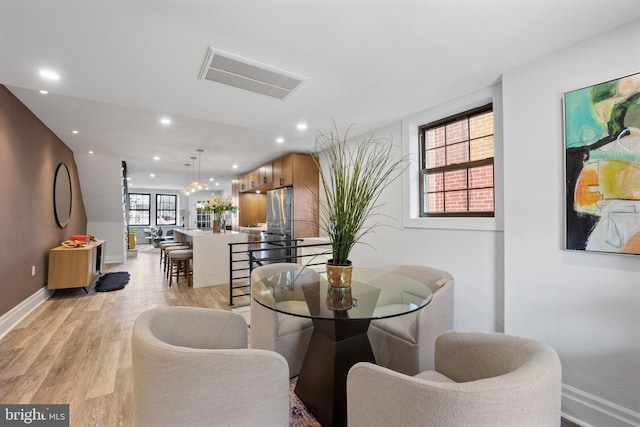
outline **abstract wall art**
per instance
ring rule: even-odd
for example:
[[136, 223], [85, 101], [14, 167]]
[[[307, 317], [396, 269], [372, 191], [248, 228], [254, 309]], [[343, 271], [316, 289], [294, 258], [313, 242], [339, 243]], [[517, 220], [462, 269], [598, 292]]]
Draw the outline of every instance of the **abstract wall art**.
[[566, 197], [565, 249], [574, 250], [631, 254], [640, 254], [640, 73], [564, 93], [564, 125]]

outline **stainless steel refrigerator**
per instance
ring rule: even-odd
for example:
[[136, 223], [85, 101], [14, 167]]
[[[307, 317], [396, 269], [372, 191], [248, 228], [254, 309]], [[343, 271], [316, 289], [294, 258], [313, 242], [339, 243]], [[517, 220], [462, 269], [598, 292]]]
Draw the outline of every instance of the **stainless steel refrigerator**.
[[267, 231], [261, 233], [260, 252], [254, 252], [255, 261], [253, 267], [261, 265], [283, 262], [296, 262], [295, 257], [295, 250], [291, 249], [293, 230], [293, 199], [291, 186], [274, 190], [267, 191]]
[[286, 187], [274, 190], [267, 191], [267, 232], [283, 236], [292, 236], [292, 187]]

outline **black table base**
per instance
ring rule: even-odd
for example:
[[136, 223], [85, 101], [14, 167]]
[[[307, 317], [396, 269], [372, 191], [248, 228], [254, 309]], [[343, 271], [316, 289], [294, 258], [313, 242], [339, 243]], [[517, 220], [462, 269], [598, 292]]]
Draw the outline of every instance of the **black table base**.
[[323, 427], [347, 426], [346, 387], [346, 382], [348, 371], [355, 363], [363, 361], [375, 363], [375, 359], [367, 335], [370, 319], [362, 320], [340, 319], [340, 312], [336, 312], [336, 319], [313, 319], [314, 331], [302, 367], [295, 390], [296, 394]]

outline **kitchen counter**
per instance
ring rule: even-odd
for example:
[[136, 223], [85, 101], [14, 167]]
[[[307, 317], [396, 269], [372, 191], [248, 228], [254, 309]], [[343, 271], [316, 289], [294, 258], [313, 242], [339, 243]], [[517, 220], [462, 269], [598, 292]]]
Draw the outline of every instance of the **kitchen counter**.
[[193, 287], [203, 287], [224, 284], [228, 284], [230, 271], [229, 266], [229, 243], [238, 243], [247, 241], [248, 234], [239, 232], [229, 231], [221, 233], [214, 233], [210, 230], [188, 229], [175, 229], [174, 234], [175, 240], [189, 244], [193, 250]]
[[249, 233], [254, 232], [258, 232], [267, 231], [267, 228], [266, 223], [265, 225], [253, 227], [238, 227], [238, 230], [241, 232]]

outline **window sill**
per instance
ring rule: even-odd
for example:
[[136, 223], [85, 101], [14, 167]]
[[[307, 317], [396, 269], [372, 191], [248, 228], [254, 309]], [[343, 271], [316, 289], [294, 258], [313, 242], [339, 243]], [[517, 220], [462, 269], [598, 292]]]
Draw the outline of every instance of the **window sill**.
[[496, 218], [458, 218], [436, 217], [424, 218], [421, 217], [417, 218], [405, 218], [402, 225], [406, 228], [423, 229], [439, 229], [462, 230], [489, 231], [503, 231]]

